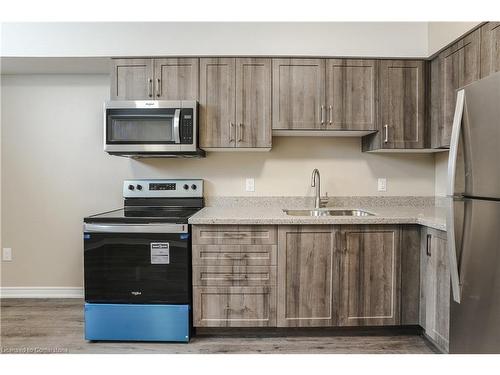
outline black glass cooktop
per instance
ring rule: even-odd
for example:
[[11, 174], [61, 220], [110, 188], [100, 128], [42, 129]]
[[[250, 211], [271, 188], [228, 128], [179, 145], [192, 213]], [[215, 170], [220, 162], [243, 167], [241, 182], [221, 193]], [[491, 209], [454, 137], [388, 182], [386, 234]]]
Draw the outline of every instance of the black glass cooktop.
[[132, 206], [127, 206], [123, 208], [91, 216], [84, 218], [84, 222], [89, 223], [171, 223], [179, 223], [183, 224], [188, 222], [188, 218], [197, 212], [201, 208], [171, 207], [154, 207]]

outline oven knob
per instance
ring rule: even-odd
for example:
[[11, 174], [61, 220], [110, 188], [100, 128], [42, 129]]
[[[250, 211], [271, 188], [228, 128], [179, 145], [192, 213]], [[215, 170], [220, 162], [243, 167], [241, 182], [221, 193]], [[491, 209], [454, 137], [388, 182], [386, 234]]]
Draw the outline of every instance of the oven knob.
[[186, 184], [184, 184], [183, 187], [184, 190], [188, 190], [189, 188], [190, 187]]
[[136, 188], [132, 185], [129, 185], [128, 188], [128, 189], [132, 191]]
[[137, 185], [136, 189], [137, 187], [137, 190], [141, 191], [142, 189], [142, 185]]
[[197, 189], [197, 186], [194, 184], [192, 184], [191, 187], [194, 191], [195, 190]]

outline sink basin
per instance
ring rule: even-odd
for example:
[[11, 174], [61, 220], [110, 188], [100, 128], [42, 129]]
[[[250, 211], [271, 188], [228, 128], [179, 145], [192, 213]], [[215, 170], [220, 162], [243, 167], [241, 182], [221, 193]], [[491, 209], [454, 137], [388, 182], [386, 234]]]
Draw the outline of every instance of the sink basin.
[[372, 216], [375, 214], [366, 211], [354, 209], [354, 210], [327, 209], [316, 209], [306, 210], [284, 209], [283, 211], [290, 216], [354, 216], [359, 217]]

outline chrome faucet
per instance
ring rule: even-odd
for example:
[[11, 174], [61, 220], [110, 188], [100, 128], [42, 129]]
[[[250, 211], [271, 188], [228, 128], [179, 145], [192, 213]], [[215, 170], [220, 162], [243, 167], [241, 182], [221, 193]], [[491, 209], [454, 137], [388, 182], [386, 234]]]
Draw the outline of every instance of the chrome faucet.
[[314, 169], [312, 173], [311, 186], [316, 188], [315, 191], [315, 207], [313, 208], [317, 209], [320, 208], [321, 204], [320, 180], [320, 173], [318, 169]]

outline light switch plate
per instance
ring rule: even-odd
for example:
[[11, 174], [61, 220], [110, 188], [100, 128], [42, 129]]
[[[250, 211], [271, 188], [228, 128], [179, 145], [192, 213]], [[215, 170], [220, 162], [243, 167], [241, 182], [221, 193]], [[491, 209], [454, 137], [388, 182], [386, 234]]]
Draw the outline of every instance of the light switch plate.
[[3, 248], [2, 255], [2, 257], [3, 261], [12, 261], [12, 249], [10, 248]]
[[378, 178], [378, 190], [379, 192], [383, 192], [387, 191], [387, 182], [386, 178]]
[[254, 192], [255, 190], [255, 180], [252, 178], [247, 178], [246, 181], [246, 191], [249, 192]]

